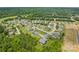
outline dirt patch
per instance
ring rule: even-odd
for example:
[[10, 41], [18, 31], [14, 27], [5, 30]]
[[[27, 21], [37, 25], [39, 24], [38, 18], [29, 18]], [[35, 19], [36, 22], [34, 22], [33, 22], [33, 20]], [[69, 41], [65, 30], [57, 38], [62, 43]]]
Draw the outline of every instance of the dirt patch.
[[64, 40], [64, 44], [62, 48], [62, 51], [67, 51], [68, 52], [75, 51], [79, 51], [79, 46], [76, 42], [76, 35], [78, 30], [78, 26], [74, 24], [68, 24], [66, 25], [65, 26], [65, 33]]

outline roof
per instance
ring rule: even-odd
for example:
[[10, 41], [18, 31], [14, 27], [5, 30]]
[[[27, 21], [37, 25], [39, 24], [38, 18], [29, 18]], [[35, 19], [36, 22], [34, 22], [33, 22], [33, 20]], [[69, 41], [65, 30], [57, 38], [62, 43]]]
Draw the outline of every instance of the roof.
[[47, 40], [48, 39], [42, 38], [39, 40], [40, 43], [45, 44], [45, 43]]
[[53, 32], [52, 35], [52, 37], [56, 38], [60, 38], [60, 32]]

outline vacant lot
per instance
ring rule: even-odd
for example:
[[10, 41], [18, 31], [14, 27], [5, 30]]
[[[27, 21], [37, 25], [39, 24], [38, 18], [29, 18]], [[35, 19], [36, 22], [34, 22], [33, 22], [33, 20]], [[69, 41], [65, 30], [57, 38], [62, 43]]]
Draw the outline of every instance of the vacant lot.
[[65, 35], [64, 40], [63, 51], [77, 51], [78, 44], [77, 43], [76, 37], [78, 30], [78, 25], [72, 24], [66, 24], [65, 27]]

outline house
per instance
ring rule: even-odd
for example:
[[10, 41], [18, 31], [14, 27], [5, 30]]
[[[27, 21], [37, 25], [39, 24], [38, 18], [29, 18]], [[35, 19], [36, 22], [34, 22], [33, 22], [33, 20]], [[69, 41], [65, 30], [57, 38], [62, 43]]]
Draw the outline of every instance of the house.
[[46, 34], [38, 41], [42, 44], [45, 44], [47, 40], [48, 36], [48, 34]]
[[60, 32], [53, 32], [52, 35], [53, 38], [58, 38], [59, 40], [60, 36]]
[[45, 44], [47, 40], [48, 39], [42, 38], [38, 41], [42, 44]]
[[16, 33], [16, 29], [10, 28], [8, 28], [4, 31], [8, 33], [7, 34], [11, 36], [12, 35]]
[[52, 29], [53, 27], [54, 29], [54, 23], [50, 22], [48, 25], [48, 28]]
[[22, 19], [21, 21], [20, 19], [20, 24], [25, 25], [27, 25], [28, 21], [24, 19]]

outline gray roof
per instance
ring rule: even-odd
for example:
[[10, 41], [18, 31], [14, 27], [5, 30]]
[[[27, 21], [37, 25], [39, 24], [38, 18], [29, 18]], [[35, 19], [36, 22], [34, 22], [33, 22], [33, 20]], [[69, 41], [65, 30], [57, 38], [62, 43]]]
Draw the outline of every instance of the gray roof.
[[48, 39], [42, 38], [39, 40], [40, 43], [45, 44], [45, 43], [47, 40]]
[[53, 38], [60, 38], [60, 32], [53, 32], [52, 35]]
[[47, 42], [48, 34], [45, 34], [39, 41], [41, 44], [45, 44], [46, 40]]

